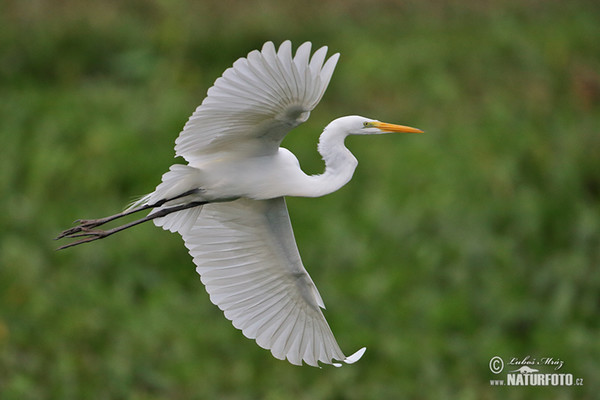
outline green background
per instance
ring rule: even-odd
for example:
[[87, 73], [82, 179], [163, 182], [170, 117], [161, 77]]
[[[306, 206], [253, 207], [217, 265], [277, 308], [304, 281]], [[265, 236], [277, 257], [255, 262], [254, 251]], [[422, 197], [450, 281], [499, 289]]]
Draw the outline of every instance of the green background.
[[[9, 1], [0, 3], [0, 399], [465, 399], [596, 398], [600, 385], [600, 6], [597, 1], [358, 1], [141, 1]], [[99, 217], [117, 212], [135, 197], [151, 191], [172, 162], [174, 139], [213, 81], [237, 59], [271, 39], [278, 45], [287, 38], [296, 46], [307, 40], [342, 54], [332, 83], [310, 120], [290, 134], [283, 143], [296, 153], [305, 171], [318, 174], [324, 168], [315, 147], [321, 128], [338, 116], [354, 114], [423, 128], [427, 134], [349, 138], [347, 144], [361, 162], [353, 180], [340, 191], [320, 199], [287, 199], [301, 254], [328, 307], [325, 314], [343, 350], [348, 354], [365, 345], [368, 349], [360, 363], [339, 369], [299, 367], [277, 360], [233, 328], [207, 297], [180, 237], [148, 224], [99, 242], [56, 253], [53, 237], [77, 218]], [[584, 380], [582, 387], [494, 387], [489, 380], [506, 378], [491, 373], [487, 364], [496, 354], [504, 359], [551, 357], [565, 361], [560, 371]]]

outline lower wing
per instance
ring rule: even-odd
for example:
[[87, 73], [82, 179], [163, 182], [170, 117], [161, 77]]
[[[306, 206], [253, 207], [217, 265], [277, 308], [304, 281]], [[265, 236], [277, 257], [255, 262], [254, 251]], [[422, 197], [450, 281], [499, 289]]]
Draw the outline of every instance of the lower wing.
[[[316, 367], [319, 362], [341, 366], [333, 360], [354, 363], [364, 354], [364, 348], [348, 357], [343, 354], [320, 308], [325, 307], [316, 287], [302, 264], [296, 245], [284, 198], [268, 200], [240, 199], [225, 203], [214, 203], [203, 206], [201, 213], [193, 209], [183, 211], [156, 220], [157, 225], [181, 234], [191, 255], [212, 302], [224, 311], [225, 316], [248, 338], [255, 339], [258, 345], [271, 351], [275, 358], [289, 360], [292, 364], [301, 365], [302, 361]], [[196, 219], [194, 224], [180, 224], [188, 218]]]

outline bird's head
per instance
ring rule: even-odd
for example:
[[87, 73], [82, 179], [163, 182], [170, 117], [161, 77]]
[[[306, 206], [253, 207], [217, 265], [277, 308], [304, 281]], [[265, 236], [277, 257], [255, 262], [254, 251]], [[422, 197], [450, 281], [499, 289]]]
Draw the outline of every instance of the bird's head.
[[330, 125], [334, 124], [350, 135], [364, 135], [381, 134], [398, 132], [409, 133], [423, 133], [423, 131], [419, 129], [407, 126], [392, 124], [359, 116], [346, 116], [334, 120]]

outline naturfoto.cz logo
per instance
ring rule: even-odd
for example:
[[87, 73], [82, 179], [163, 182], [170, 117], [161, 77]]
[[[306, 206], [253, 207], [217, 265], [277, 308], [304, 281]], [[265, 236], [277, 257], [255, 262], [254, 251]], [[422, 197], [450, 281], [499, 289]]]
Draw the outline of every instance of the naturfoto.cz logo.
[[572, 374], [568, 373], [557, 372], [564, 366], [564, 361], [560, 359], [552, 357], [547, 357], [535, 358], [528, 356], [522, 358], [514, 357], [508, 358], [506, 363], [502, 357], [495, 356], [490, 359], [489, 366], [491, 372], [497, 375], [502, 373], [506, 369], [506, 379], [493, 379], [489, 381], [492, 386], [577, 386], [583, 385], [583, 378], [574, 378]]

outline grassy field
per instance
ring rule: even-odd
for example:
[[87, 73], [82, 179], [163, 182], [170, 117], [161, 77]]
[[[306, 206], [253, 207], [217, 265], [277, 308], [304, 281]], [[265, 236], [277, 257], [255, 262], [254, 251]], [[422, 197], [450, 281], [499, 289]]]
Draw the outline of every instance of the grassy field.
[[[594, 399], [600, 389], [600, 45], [600, 3], [593, 1], [457, 1], [451, 6], [441, 2], [360, 1], [246, 2], [239, 0], [195, 2], [141, 1], [9, 1], [0, 3], [0, 362], [0, 399], [546, 399]], [[284, 145], [295, 152], [306, 172], [318, 173], [323, 167], [315, 145], [324, 124], [341, 115], [357, 114], [423, 128], [427, 134], [352, 138], [346, 142], [361, 162], [352, 182], [337, 193], [318, 199], [287, 199], [303, 261], [324, 297], [327, 318], [343, 350], [350, 353], [362, 346], [369, 348], [360, 363], [339, 369], [296, 367], [276, 359], [240, 334], [208, 299], [180, 237], [148, 225], [93, 244], [55, 253], [53, 237], [77, 218], [101, 217], [122, 209], [132, 199], [152, 190], [173, 160], [174, 138], [215, 79], [236, 59], [270, 39], [277, 44], [286, 39], [328, 46], [342, 55], [329, 89], [310, 120], [287, 137]], [[511, 357], [563, 360], [560, 371], [584, 382], [574, 387], [494, 387], [489, 379], [505, 379]], [[504, 373], [494, 376], [488, 365], [494, 355], [506, 362]], [[551, 373], [553, 368], [542, 364], [540, 372]]]

